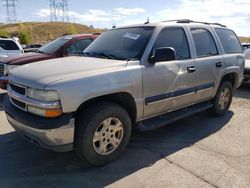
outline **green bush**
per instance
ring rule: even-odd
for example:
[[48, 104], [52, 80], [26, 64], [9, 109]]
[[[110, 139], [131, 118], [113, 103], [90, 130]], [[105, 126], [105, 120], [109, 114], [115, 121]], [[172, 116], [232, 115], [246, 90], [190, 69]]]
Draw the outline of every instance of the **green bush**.
[[8, 33], [8, 32], [4, 30], [0, 30], [0, 37], [10, 37], [10, 33]]
[[18, 36], [19, 40], [20, 43], [25, 45], [29, 44], [30, 40], [30, 36], [25, 32], [24, 31], [20, 32]]
[[77, 30], [75, 26], [73, 25], [72, 25], [68, 27], [66, 34], [68, 35], [77, 34]]

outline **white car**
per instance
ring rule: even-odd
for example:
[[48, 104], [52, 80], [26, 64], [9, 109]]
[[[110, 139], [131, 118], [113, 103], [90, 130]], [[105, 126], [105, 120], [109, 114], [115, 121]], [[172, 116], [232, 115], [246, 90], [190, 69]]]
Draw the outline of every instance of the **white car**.
[[242, 43], [242, 46], [244, 51], [248, 49], [250, 49], [250, 43]]
[[245, 63], [244, 78], [244, 83], [246, 83], [250, 84], [250, 49], [247, 49], [244, 51], [245, 55]]
[[24, 52], [21, 46], [16, 40], [8, 38], [0, 38], [0, 59], [3, 58], [11, 56], [14, 56], [19, 55], [24, 53]]

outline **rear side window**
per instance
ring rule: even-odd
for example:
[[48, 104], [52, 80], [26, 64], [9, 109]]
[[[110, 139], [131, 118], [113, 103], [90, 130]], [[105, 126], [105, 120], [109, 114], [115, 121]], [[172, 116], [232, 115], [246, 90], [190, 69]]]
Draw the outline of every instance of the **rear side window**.
[[195, 45], [198, 57], [204, 57], [208, 56], [217, 55], [218, 53], [218, 51], [215, 43], [213, 38], [211, 34], [208, 30], [199, 28], [192, 28], [191, 31]]
[[242, 48], [240, 43], [237, 37], [233, 31], [227, 29], [217, 28], [215, 30], [223, 46], [225, 53], [229, 54], [230, 53], [242, 53]]
[[15, 42], [7, 40], [0, 40], [0, 47], [4, 49], [5, 50], [20, 50], [18, 46], [17, 46]]
[[175, 49], [177, 57], [177, 59], [189, 59], [190, 57], [189, 49], [186, 35], [183, 29], [181, 28], [165, 28], [167, 29], [163, 29], [156, 40], [153, 49], [154, 50], [161, 47], [171, 47]]
[[84, 39], [76, 42], [70, 46], [67, 50], [68, 54], [71, 55], [78, 55], [82, 54], [85, 49], [91, 44], [93, 40], [89, 38], [90, 39]]

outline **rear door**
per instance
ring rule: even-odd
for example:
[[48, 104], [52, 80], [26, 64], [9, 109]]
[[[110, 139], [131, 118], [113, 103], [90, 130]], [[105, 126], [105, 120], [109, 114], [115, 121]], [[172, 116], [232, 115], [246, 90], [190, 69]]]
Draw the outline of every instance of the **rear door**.
[[[221, 28], [217, 27], [219, 28], [215, 28], [215, 31], [218, 36], [221, 43], [223, 47], [224, 53], [225, 65], [224, 69], [229, 67], [238, 69], [238, 71], [243, 71], [244, 59], [243, 50], [242, 48], [239, 40], [235, 33], [233, 31], [226, 28]], [[243, 77], [242, 72], [238, 72], [240, 73], [240, 78], [238, 79], [242, 79]]]
[[223, 55], [219, 52], [218, 45], [218, 41], [215, 40], [215, 37], [209, 27], [203, 27], [197, 26], [199, 27], [191, 27], [190, 29], [194, 47], [195, 55], [195, 63], [194, 65], [195, 69], [195, 73], [192, 81], [191, 82], [195, 83], [196, 89], [195, 103], [210, 99], [212, 99], [215, 88], [215, 84], [218, 76], [218, 72], [223, 69], [224, 63], [224, 59]]

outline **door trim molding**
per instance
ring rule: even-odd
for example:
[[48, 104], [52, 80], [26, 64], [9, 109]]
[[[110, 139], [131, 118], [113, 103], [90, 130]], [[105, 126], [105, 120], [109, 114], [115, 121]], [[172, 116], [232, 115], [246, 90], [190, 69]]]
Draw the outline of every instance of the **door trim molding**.
[[198, 86], [190, 88], [179, 90], [173, 92], [160, 94], [158, 95], [147, 97], [145, 99], [145, 104], [148, 105], [156, 103], [162, 101], [172, 98], [183, 96], [192, 93], [196, 93], [200, 91], [215, 87], [215, 84], [213, 83], [207, 83], [209, 84], [205, 84]]

